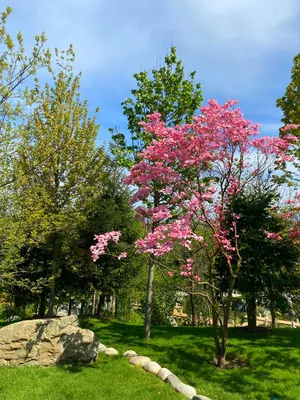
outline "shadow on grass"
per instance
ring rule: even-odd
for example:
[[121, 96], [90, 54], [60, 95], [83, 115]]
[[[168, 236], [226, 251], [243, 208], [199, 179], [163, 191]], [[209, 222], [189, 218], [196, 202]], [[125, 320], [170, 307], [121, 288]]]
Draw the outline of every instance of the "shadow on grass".
[[[122, 351], [130, 349], [136, 350], [140, 354], [148, 356], [163, 366], [168, 367], [184, 381], [197, 387], [200, 381], [202, 386], [207, 382], [229, 393], [239, 394], [242, 399], [247, 399], [249, 394], [256, 399], [269, 399], [276, 397], [281, 400], [294, 400], [300, 396], [300, 380], [296, 378], [299, 374], [300, 356], [300, 330], [279, 329], [252, 333], [240, 328], [230, 328], [229, 333], [229, 339], [228, 354], [229, 358], [236, 356], [249, 360], [249, 366], [228, 370], [220, 370], [211, 364], [214, 354], [213, 332], [211, 328], [175, 327], [152, 327], [152, 340], [146, 342], [143, 338], [143, 327], [114, 321], [102, 324], [96, 320], [83, 320], [82, 326], [93, 330], [104, 344], [122, 347]], [[299, 391], [292, 396], [286, 393], [285, 387], [293, 387]]]
[[[100, 366], [96, 363], [91, 364], [87, 364], [77, 363], [79, 364], [65, 365], [56, 365], [56, 367], [60, 370], [64, 372], [75, 374], [81, 373], [83, 370], [92, 369], [98, 369], [99, 367]], [[107, 361], [103, 362], [102, 363], [102, 364], [106, 364], [109, 362]]]

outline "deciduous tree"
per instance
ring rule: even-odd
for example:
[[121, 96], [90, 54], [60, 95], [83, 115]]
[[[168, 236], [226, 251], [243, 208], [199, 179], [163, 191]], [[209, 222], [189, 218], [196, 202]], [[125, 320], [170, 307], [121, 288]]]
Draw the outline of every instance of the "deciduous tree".
[[[111, 130], [113, 134], [113, 142], [112, 151], [115, 155], [117, 160], [120, 165], [127, 168], [133, 165], [137, 160], [138, 154], [150, 144], [153, 137], [152, 133], [141, 128], [140, 122], [145, 120], [147, 115], [156, 112], [160, 113], [162, 121], [168, 126], [174, 126], [184, 123], [191, 122], [196, 111], [202, 103], [203, 97], [200, 83], [195, 83], [195, 71], [191, 72], [186, 79], [182, 61], [177, 57], [176, 48], [172, 46], [170, 54], [165, 56], [164, 63], [159, 69], [153, 69], [151, 77], [146, 70], [134, 75], [137, 83], [137, 88], [131, 91], [133, 98], [128, 98], [122, 103], [124, 115], [127, 117], [130, 136], [130, 144], [127, 144], [124, 134], [117, 131]], [[154, 275], [154, 264], [151, 256], [149, 262], [148, 278], [144, 335], [146, 339], [150, 339], [151, 314], [151, 309]], [[160, 195], [156, 190], [152, 197], [153, 207], [158, 207], [160, 203]], [[149, 225], [149, 231], [153, 230], [156, 225], [156, 221], [153, 225]]]

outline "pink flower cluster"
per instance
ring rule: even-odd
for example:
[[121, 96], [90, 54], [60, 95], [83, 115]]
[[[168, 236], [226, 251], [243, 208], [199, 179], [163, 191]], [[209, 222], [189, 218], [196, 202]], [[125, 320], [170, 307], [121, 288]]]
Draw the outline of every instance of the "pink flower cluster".
[[268, 239], [277, 240], [282, 240], [282, 238], [280, 234], [278, 233], [271, 232], [265, 231], [264, 232], [265, 234]]
[[192, 241], [203, 242], [203, 237], [195, 234], [192, 230], [191, 225], [191, 219], [188, 215], [180, 218], [174, 222], [167, 224], [162, 224], [155, 228], [153, 232], [149, 233], [142, 239], [136, 240], [136, 246], [138, 253], [147, 253], [152, 254], [156, 256], [161, 256], [173, 250], [175, 242], [178, 241], [184, 247], [190, 250]]
[[[109, 241], [111, 241], [117, 244], [119, 242], [121, 234], [119, 231], [111, 231], [101, 235], [95, 235], [94, 238], [97, 242], [96, 244], [90, 247], [91, 255], [94, 262], [98, 260], [100, 256], [106, 254], [110, 254], [107, 248]], [[127, 257], [127, 253], [126, 252], [122, 252], [117, 258], [119, 259]]]
[[[191, 258], [189, 258], [185, 261], [187, 261], [187, 264], [182, 265], [181, 269], [183, 270], [180, 272], [179, 273], [180, 276], [186, 277], [197, 282], [198, 284], [201, 280], [201, 277], [193, 274], [193, 259]], [[174, 271], [168, 271], [168, 275], [171, 277], [174, 276]]]
[[[240, 109], [235, 107], [238, 102], [229, 100], [221, 106], [216, 100], [210, 100], [207, 105], [202, 107], [200, 115], [194, 118], [193, 123], [168, 128], [157, 113], [149, 116], [149, 121], [140, 123], [144, 130], [152, 135], [154, 141], [139, 156], [140, 161], [132, 167], [125, 182], [138, 187], [132, 202], [141, 201], [145, 204], [136, 211], [155, 225], [155, 230], [136, 242], [137, 253], [147, 253], [156, 256], [161, 256], [172, 251], [176, 243], [191, 251], [194, 245], [205, 246], [204, 237], [197, 235], [197, 229], [201, 226], [210, 231], [214, 239], [215, 248], [222, 251], [229, 264], [237, 250], [236, 246], [239, 235], [238, 225], [238, 216], [233, 215], [230, 207], [231, 201], [264, 167], [251, 166], [246, 160], [253, 148], [261, 155], [266, 164], [271, 160], [290, 161], [289, 149], [297, 139], [289, 134], [282, 138], [267, 137], [255, 138], [259, 133], [258, 125], [244, 118]], [[181, 275], [198, 280], [193, 274], [192, 263], [186, 262], [182, 268]], [[280, 235], [266, 231], [267, 238], [280, 240]], [[232, 227], [224, 229], [229, 215], [233, 219]], [[154, 193], [158, 194], [158, 200], [153, 208], [153, 199]], [[170, 277], [175, 273], [169, 270]]]

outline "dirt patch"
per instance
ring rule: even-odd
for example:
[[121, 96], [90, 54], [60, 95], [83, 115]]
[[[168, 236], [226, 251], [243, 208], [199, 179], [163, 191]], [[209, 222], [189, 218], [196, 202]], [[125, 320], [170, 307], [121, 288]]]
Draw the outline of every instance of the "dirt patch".
[[[238, 369], [242, 368], [246, 368], [250, 366], [249, 360], [244, 357], [239, 356], [231, 354], [230, 354], [226, 356], [226, 363], [223, 369], [233, 369], [238, 368]], [[214, 366], [217, 367], [217, 359], [215, 359], [210, 363]]]

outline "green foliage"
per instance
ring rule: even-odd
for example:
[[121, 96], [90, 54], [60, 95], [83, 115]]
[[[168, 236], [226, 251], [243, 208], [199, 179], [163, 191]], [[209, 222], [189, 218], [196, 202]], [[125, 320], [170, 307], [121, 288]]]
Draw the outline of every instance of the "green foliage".
[[19, 31], [15, 39], [11, 36], [6, 27], [8, 18], [12, 11], [8, 6], [5, 11], [0, 14], [0, 45], [1, 49], [0, 66], [0, 285], [8, 281], [17, 283], [14, 277], [13, 267], [19, 258], [19, 245], [23, 238], [20, 220], [14, 218], [15, 212], [15, 206], [14, 202], [15, 194], [12, 185], [16, 178], [13, 168], [13, 163], [18, 155], [17, 150], [20, 145], [20, 124], [24, 122], [30, 113], [30, 107], [36, 99], [33, 92], [29, 94], [28, 84], [38, 80], [37, 73], [42, 67], [51, 70], [50, 63], [51, 56], [49, 50], [45, 48], [46, 38], [44, 34], [35, 37], [35, 41], [32, 50], [25, 49], [22, 35]]
[[[170, 280], [166, 279], [166, 280], [161, 276], [157, 274], [154, 284], [154, 294], [152, 300], [152, 307], [151, 322], [153, 326], [170, 326], [170, 318], [172, 315], [178, 296], [176, 288]], [[145, 313], [145, 301], [146, 300], [142, 299], [141, 306], [143, 313]]]
[[[291, 80], [289, 84], [286, 89], [285, 95], [277, 99], [276, 106], [281, 108], [283, 113], [283, 117], [281, 120], [285, 125], [290, 124], [300, 124], [300, 53], [295, 56], [293, 65], [291, 73]], [[300, 153], [300, 147], [299, 142], [295, 147], [295, 151], [292, 152], [296, 157], [294, 164], [299, 171]], [[292, 134], [296, 135], [300, 139], [300, 128], [287, 133], [293, 133]], [[280, 135], [284, 136], [287, 132], [280, 131]]]
[[[107, 160], [103, 172], [101, 183], [101, 189], [94, 200], [93, 204], [89, 204], [86, 210], [86, 219], [79, 229], [79, 247], [88, 251], [85, 262], [86, 270], [82, 273], [87, 276], [95, 289], [106, 294], [110, 294], [128, 286], [129, 289], [133, 286], [136, 278], [142, 266], [143, 258], [137, 257], [135, 254], [134, 242], [141, 234], [142, 229], [139, 221], [134, 218], [134, 212], [129, 202], [130, 194], [127, 187], [122, 183], [123, 176], [119, 168], [115, 167], [111, 161]], [[110, 256], [103, 256], [95, 263], [92, 262], [89, 251], [89, 247], [94, 243], [94, 234], [103, 234], [104, 232], [117, 230], [121, 232], [121, 239], [118, 245], [118, 252], [126, 251], [128, 255], [127, 258], [120, 260]], [[117, 246], [109, 245], [112, 251]], [[75, 259], [71, 265], [76, 265]]]
[[283, 112], [283, 116], [282, 121], [285, 125], [290, 124], [300, 124], [300, 53], [294, 57], [292, 70], [291, 73], [291, 81], [286, 89], [285, 95], [278, 99], [277, 98], [276, 106], [281, 108]]
[[[233, 205], [233, 209], [236, 214], [240, 215], [239, 223], [239, 229], [242, 233], [238, 239], [239, 251], [242, 257], [244, 266], [240, 271], [235, 287], [238, 292], [243, 294], [247, 297], [253, 297], [257, 299], [259, 304], [263, 304], [270, 308], [272, 307], [284, 311], [288, 305], [287, 295], [293, 288], [299, 286], [299, 272], [297, 266], [299, 259], [299, 250], [287, 236], [280, 240], [271, 240], [266, 238], [265, 231], [275, 233], [281, 232], [285, 227], [285, 221], [272, 214], [270, 208], [276, 198], [276, 196], [270, 188], [253, 188], [252, 192], [245, 193], [237, 196]], [[219, 272], [224, 290], [228, 284], [227, 277], [228, 273], [225, 261], [221, 261]]]
[[112, 149], [120, 165], [125, 167], [129, 167], [135, 162], [137, 154], [151, 143], [152, 136], [144, 132], [139, 122], [144, 121], [147, 115], [157, 112], [161, 114], [162, 119], [169, 126], [173, 126], [187, 122], [191, 122], [195, 112], [200, 106], [203, 99], [200, 82], [195, 84], [195, 71], [191, 72], [186, 80], [182, 60], [178, 59], [175, 47], [172, 47], [170, 54], [165, 56], [164, 63], [159, 69], [152, 69], [152, 76], [145, 71], [133, 75], [137, 83], [137, 88], [131, 91], [133, 98], [128, 98], [122, 103], [124, 115], [127, 117], [130, 134], [130, 144], [126, 143], [124, 134], [112, 129], [110, 130], [113, 134], [112, 138], [114, 143]]

